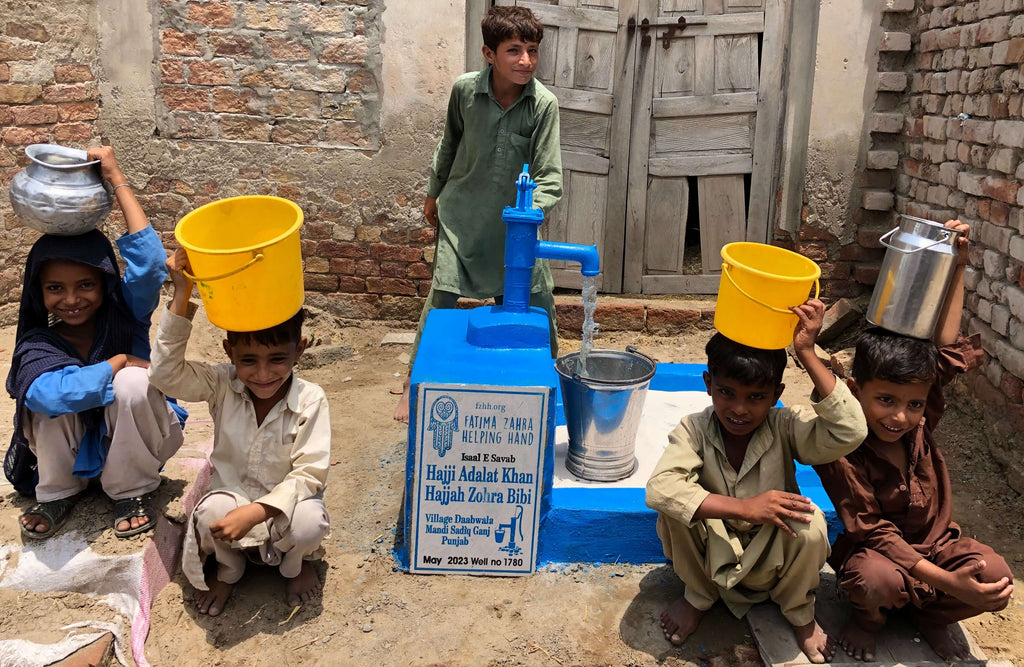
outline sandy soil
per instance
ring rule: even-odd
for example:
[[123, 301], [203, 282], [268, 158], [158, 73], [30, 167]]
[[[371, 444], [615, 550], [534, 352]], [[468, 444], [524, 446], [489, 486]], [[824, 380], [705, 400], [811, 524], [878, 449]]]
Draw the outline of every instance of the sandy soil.
[[[192, 590], [179, 573], [155, 600], [147, 654], [153, 665], [490, 665], [760, 665], [747, 626], [716, 606], [682, 649], [667, 644], [656, 624], [661, 608], [682, 592], [678, 579], [665, 565], [571, 565], [520, 578], [409, 575], [397, 570], [391, 551], [404, 480], [405, 427], [390, 419], [405, 370], [408, 347], [380, 344], [388, 329], [378, 324], [337, 328], [327, 321], [313, 322], [316, 337], [337, 361], [301, 371], [304, 377], [323, 386], [332, 404], [333, 462], [326, 498], [333, 525], [319, 573], [325, 584], [322, 599], [295, 612], [284, 603], [283, 582], [272, 569], [250, 567], [222, 616], [213, 619], [198, 614], [191, 604]], [[956, 516], [966, 533], [991, 544], [1004, 555], [1018, 576], [1024, 573], [1024, 500], [1004, 483], [985, 447], [986, 428], [976, 415], [952, 407], [941, 429], [957, 495]], [[1024, 665], [1024, 597], [1017, 592], [1007, 610], [966, 622], [987, 655]], [[38, 627], [55, 627], [55, 609], [61, 608], [60, 622], [74, 604], [89, 606], [88, 598], [75, 595], [0, 592], [0, 604], [17, 602], [18, 614], [0, 623], [0, 637], [35, 637]], [[602, 335], [598, 345], [618, 350], [631, 343], [662, 362], [701, 362], [706, 333], [673, 339], [619, 333]], [[95, 493], [72, 519], [103, 552], [136, 551], [141, 545], [112, 539], [109, 503]], [[18, 540], [14, 520], [26, 503], [9, 493], [0, 499], [0, 541]], [[210, 326], [198, 326], [192, 355], [219, 361], [219, 336]], [[202, 406], [190, 405], [193, 415], [187, 433], [186, 449], [210, 437], [210, 424]], [[805, 402], [810, 386], [805, 374], [789, 365], [785, 403]], [[171, 465], [161, 492], [171, 516], [183, 483]], [[0, 406], [0, 441], [7, 443], [12, 401]], [[9, 360], [13, 330], [0, 330], [0, 363]], [[563, 353], [578, 348], [578, 342], [563, 339]], [[57, 639], [52, 633], [37, 641]]]

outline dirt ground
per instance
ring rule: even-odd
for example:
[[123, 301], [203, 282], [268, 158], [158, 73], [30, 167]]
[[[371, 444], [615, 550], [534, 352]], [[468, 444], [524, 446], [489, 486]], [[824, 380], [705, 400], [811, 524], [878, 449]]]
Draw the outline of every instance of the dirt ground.
[[[147, 656], [153, 665], [214, 665], [255, 667], [259, 665], [623, 665], [761, 665], [746, 625], [717, 605], [684, 647], [674, 649], [663, 637], [656, 622], [662, 607], [681, 593], [681, 584], [666, 565], [569, 565], [518, 578], [410, 575], [398, 570], [391, 552], [405, 477], [406, 430], [391, 418], [406, 367], [408, 346], [381, 344], [389, 329], [374, 323], [334, 328], [329, 322], [314, 321], [314, 335], [336, 361], [300, 373], [323, 387], [329, 396], [333, 429], [333, 455], [326, 500], [333, 522], [319, 574], [324, 582], [323, 599], [294, 611], [284, 603], [283, 582], [271, 569], [251, 567], [221, 617], [200, 616], [191, 604], [192, 590], [179, 572], [154, 602]], [[955, 515], [966, 533], [992, 545], [1005, 556], [1018, 577], [1024, 574], [1024, 500], [1005, 484], [984, 443], [991, 429], [976, 416], [953, 405], [939, 429], [957, 496]], [[0, 637], [55, 641], [63, 633], [39, 631], [68, 621], [111, 615], [109, 611], [89, 613], [90, 598], [76, 594], [0, 591], [0, 604], [19, 612], [0, 621]], [[1007, 610], [966, 621], [969, 629], [988, 656], [1024, 666], [1024, 592], [1016, 592]], [[600, 335], [597, 345], [620, 350], [630, 343], [662, 362], [701, 362], [706, 333], [677, 338], [617, 333]], [[104, 553], [136, 551], [140, 545], [112, 539], [110, 506], [99, 496], [78, 507], [72, 521]], [[16, 516], [28, 503], [8, 492], [0, 501], [0, 543], [17, 542]], [[211, 326], [198, 326], [190, 356], [220, 361], [219, 336]], [[206, 406], [188, 405], [193, 414], [186, 432], [186, 450], [211, 436]], [[805, 402], [810, 386], [806, 376], [790, 363], [783, 402]], [[172, 517], [184, 482], [170, 464], [160, 496]], [[13, 328], [0, 329], [0, 368], [5, 376], [13, 339]], [[0, 442], [8, 442], [12, 400], [0, 407]], [[563, 339], [562, 353], [578, 349], [578, 341]]]

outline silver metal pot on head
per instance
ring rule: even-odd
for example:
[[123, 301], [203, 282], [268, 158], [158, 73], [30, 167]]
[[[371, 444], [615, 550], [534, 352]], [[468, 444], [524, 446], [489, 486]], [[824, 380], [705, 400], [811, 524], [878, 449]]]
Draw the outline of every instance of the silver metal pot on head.
[[869, 322], [894, 332], [921, 339], [932, 339], [956, 262], [957, 254], [956, 243], [960, 232], [946, 227], [940, 223], [908, 215], [901, 215], [900, 225], [881, 237], [880, 241], [887, 249], [866, 315]]
[[13, 177], [10, 187], [10, 199], [15, 213], [25, 225], [43, 233], [66, 236], [82, 234], [97, 227], [110, 212], [113, 199], [103, 182], [98, 160], [88, 161], [87, 151], [53, 144], [33, 144], [24, 149], [31, 163]]

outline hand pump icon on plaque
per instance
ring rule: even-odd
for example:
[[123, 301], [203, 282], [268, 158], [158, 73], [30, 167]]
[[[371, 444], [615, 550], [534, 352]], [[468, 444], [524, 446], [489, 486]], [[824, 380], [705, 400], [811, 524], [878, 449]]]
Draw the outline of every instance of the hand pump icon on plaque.
[[517, 505], [518, 510], [517, 515], [511, 517], [509, 523], [500, 524], [494, 531], [494, 536], [496, 543], [500, 544], [504, 542], [506, 526], [509, 532], [509, 543], [497, 550], [506, 552], [511, 556], [519, 555], [523, 550], [516, 543], [516, 536], [517, 528], [520, 541], [525, 540], [522, 529], [522, 524], [524, 509], [522, 505]]

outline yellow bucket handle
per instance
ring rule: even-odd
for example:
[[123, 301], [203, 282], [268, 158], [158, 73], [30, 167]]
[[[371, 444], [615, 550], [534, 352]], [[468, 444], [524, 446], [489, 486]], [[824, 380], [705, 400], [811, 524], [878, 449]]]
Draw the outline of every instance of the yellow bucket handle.
[[[738, 285], [729, 272], [730, 265], [726, 263], [722, 263], [722, 269], [723, 273], [734, 287], [744, 296], [758, 304], [775, 312], [790, 315], [794, 314], [791, 310], [778, 308], [763, 302], [749, 294]], [[818, 298], [820, 291], [819, 279], [815, 278], [814, 282], [815, 290], [815, 294], [814, 299]]]
[[261, 253], [256, 253], [248, 263], [240, 267], [216, 276], [201, 278], [193, 276], [187, 272], [183, 271], [184, 275], [194, 282], [210, 282], [226, 278], [234, 275], [250, 267], [255, 263], [264, 259], [264, 255]]

